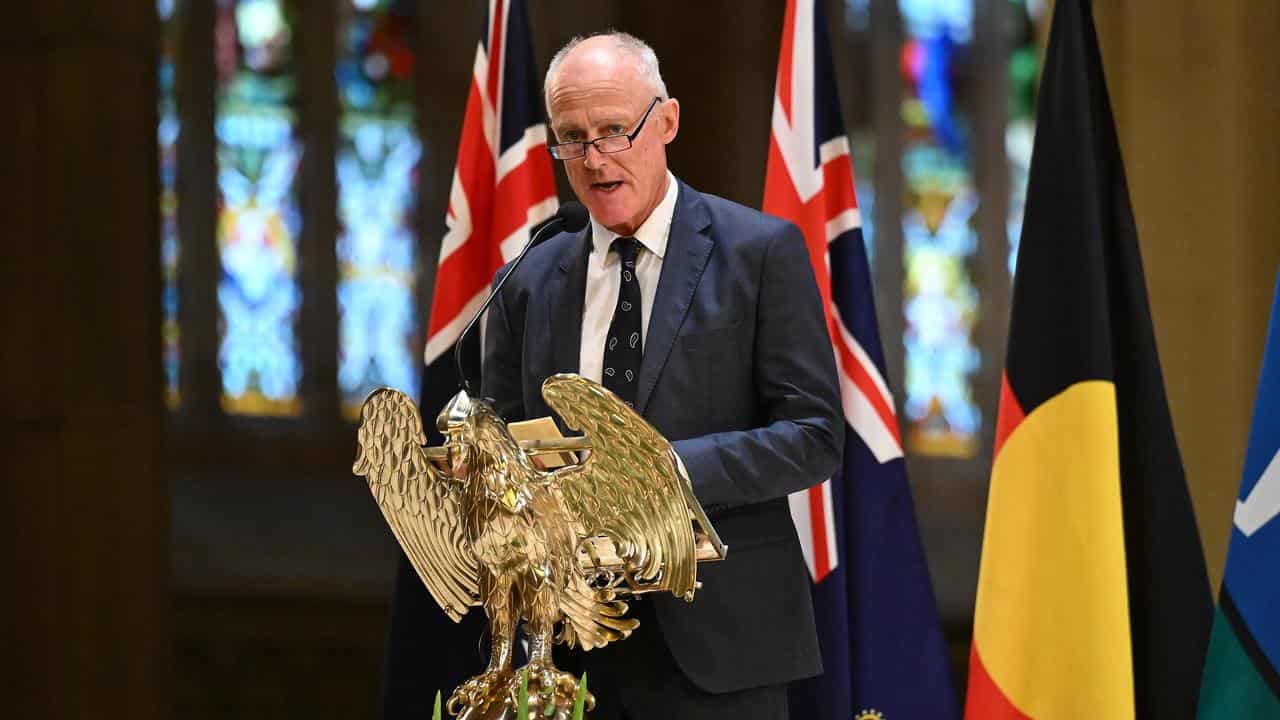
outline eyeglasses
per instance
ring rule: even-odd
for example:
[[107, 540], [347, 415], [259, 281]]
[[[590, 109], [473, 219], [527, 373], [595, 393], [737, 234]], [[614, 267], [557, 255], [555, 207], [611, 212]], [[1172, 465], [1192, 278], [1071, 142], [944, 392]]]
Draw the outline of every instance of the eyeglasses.
[[628, 134], [620, 134], [608, 135], [587, 141], [571, 141], [549, 146], [548, 150], [553, 158], [562, 161], [584, 157], [587, 153], [587, 146], [592, 144], [599, 153], [617, 153], [631, 148], [634, 140], [641, 131], [651, 112], [661, 98], [655, 97], [633, 131]]

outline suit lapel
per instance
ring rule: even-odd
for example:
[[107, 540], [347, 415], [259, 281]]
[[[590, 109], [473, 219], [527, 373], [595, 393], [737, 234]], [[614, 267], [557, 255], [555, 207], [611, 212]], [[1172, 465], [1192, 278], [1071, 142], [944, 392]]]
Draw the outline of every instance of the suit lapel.
[[576, 245], [578, 252], [568, 253], [560, 260], [558, 269], [546, 294], [548, 305], [548, 317], [551, 321], [550, 336], [553, 347], [553, 364], [546, 376], [562, 372], [578, 373], [580, 366], [580, 353], [583, 309], [587, 268], [591, 245], [590, 224], [579, 233]]
[[[710, 224], [709, 212], [698, 194], [681, 182], [660, 277], [647, 331], [637, 393], [636, 410], [643, 415], [658, 378], [667, 362], [676, 336], [687, 314], [713, 247], [713, 241], [706, 231]], [[579, 313], [579, 333], [582, 319]]]

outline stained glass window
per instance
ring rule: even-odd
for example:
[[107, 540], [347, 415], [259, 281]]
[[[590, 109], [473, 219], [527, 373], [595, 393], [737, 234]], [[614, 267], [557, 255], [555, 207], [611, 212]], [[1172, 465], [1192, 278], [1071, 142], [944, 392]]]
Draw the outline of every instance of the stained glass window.
[[1033, 143], [1035, 103], [1040, 64], [1039, 24], [1045, 17], [1044, 0], [1011, 0], [1011, 9], [1013, 38], [1009, 66], [1009, 97], [1008, 120], [1005, 133], [1005, 146], [1009, 169], [1010, 194], [1007, 219], [1008, 255], [1008, 266], [1011, 276], [1015, 269], [1017, 252], [1020, 238]]
[[341, 112], [336, 160], [340, 228], [336, 246], [339, 265], [339, 382], [344, 416], [355, 420], [364, 397], [376, 387], [391, 386], [417, 397], [421, 346], [415, 297], [418, 261], [415, 216], [419, 159], [423, 151], [416, 128], [412, 5], [384, 0], [341, 0], [339, 43], [336, 76]]
[[919, 454], [949, 457], [971, 457], [977, 450], [982, 413], [974, 398], [973, 377], [982, 361], [973, 334], [979, 310], [979, 294], [969, 266], [979, 243], [972, 219], [979, 203], [971, 166], [969, 119], [961, 108], [961, 72], [973, 35], [973, 0], [899, 0], [898, 6], [907, 35], [901, 50], [901, 67], [905, 89], [901, 109], [905, 133], [901, 162], [905, 193], [902, 216], [904, 276], [905, 410], [908, 448]]
[[160, 50], [158, 64], [158, 112], [157, 135], [159, 162], [159, 200], [162, 283], [162, 364], [165, 377], [165, 401], [171, 409], [177, 408], [181, 401], [179, 382], [180, 364], [180, 329], [178, 317], [178, 270], [179, 250], [177, 177], [178, 165], [178, 140], [181, 130], [176, 93], [176, 72], [179, 47], [178, 0], [157, 0], [156, 8], [161, 27]]
[[874, 186], [864, 178], [874, 178], [875, 141], [873, 132], [869, 129], [854, 129], [853, 134], [851, 152], [853, 160], [855, 179], [855, 189], [864, 244], [869, 264], [873, 266], [876, 260], [875, 229], [875, 195]]
[[302, 373], [296, 327], [301, 294], [297, 280], [300, 217], [293, 186], [303, 147], [296, 128], [293, 24], [281, 0], [217, 0], [214, 47], [217, 78], [215, 127], [217, 159], [218, 212], [216, 234], [222, 272], [216, 289], [220, 313], [218, 362], [222, 379], [222, 406], [228, 413], [287, 416], [300, 413], [299, 381]]

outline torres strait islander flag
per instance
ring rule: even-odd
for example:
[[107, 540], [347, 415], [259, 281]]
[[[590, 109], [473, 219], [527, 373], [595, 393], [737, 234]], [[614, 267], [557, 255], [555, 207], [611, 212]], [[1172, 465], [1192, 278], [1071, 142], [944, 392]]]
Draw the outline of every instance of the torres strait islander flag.
[[1277, 281], [1271, 320], [1256, 396], [1254, 414], [1222, 586], [1212, 631], [1199, 701], [1199, 720], [1234, 720], [1244, 718], [1280, 718], [1280, 526], [1280, 277]]
[[813, 580], [812, 590], [825, 674], [791, 686], [791, 716], [813, 720], [950, 720], [960, 715], [908, 486], [894, 402], [887, 383], [847, 139], [838, 100], [830, 47], [821, 3], [814, 0], [789, 0], [786, 6], [774, 104], [763, 211], [793, 221], [803, 232], [824, 304], [838, 370], [844, 414], [848, 427], [843, 465], [837, 476], [817, 487], [791, 496], [791, 509]]
[[1172, 720], [1194, 717], [1212, 610], [1204, 560], [1163, 387], [1132, 211], [1088, 1], [1057, 0], [1041, 88], [1022, 237], [1017, 261], [1005, 372], [1002, 384], [975, 615], [965, 719], [970, 720], [1129, 718]]
[[[546, 148], [546, 129], [539, 77], [534, 62], [525, 0], [488, 0], [481, 37], [476, 51], [459, 144], [433, 294], [424, 354], [426, 368], [420, 405], [424, 417], [432, 419], [458, 389], [460, 380], [454, 366], [453, 349], [460, 333], [482, 303], [500, 266], [515, 257], [528, 239], [531, 227], [555, 214], [558, 205], [550, 157]], [[432, 691], [451, 689], [482, 670], [485, 664], [476, 651], [476, 639], [484, 632], [483, 613], [470, 613], [457, 625], [441, 612], [406, 559], [402, 555], [393, 600], [382, 696], [383, 718], [430, 718]], [[472, 332], [464, 342], [464, 370], [472, 381], [480, 379], [480, 334]], [[441, 442], [433, 421], [424, 424], [432, 443]]]

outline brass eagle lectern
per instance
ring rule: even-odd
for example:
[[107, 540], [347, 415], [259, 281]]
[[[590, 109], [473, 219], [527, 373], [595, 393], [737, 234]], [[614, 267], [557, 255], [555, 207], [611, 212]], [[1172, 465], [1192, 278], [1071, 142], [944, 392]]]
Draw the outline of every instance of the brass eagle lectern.
[[[491, 655], [487, 670], [457, 688], [448, 701], [449, 712], [462, 720], [506, 720], [513, 717], [522, 670], [511, 667], [517, 624], [523, 619], [529, 642], [527, 663], [530, 711], [537, 717], [568, 718], [577, 688], [574, 677], [555, 668], [550, 654], [553, 641], [590, 650], [625, 638], [640, 624], [627, 616], [626, 596], [663, 591], [691, 601], [695, 592], [697, 562], [722, 559], [727, 551], [707, 519], [669, 442], [607, 388], [577, 375], [560, 374], [544, 381], [542, 395], [569, 428], [584, 432], [586, 437], [518, 443], [490, 405], [460, 392], [439, 415], [436, 423], [446, 439], [445, 446], [426, 448], [420, 412], [407, 395], [387, 388], [373, 392], [363, 404], [354, 472], [365, 478], [390, 528], [433, 597], [456, 623], [473, 606], [482, 605], [490, 623]], [[555, 470], [542, 470], [534, 455], [582, 450], [586, 458]]]

